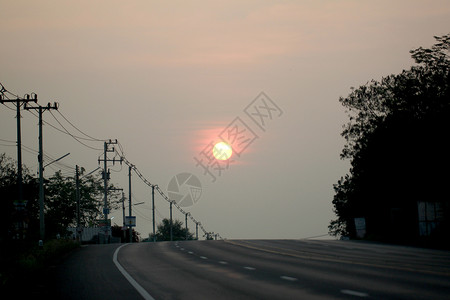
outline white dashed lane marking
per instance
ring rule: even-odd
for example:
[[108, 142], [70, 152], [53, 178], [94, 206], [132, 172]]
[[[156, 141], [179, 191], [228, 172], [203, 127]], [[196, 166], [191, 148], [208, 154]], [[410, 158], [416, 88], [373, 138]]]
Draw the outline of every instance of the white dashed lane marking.
[[298, 280], [298, 279], [293, 277], [287, 276], [280, 276], [281, 279], [293, 282]]
[[[341, 293], [356, 296], [363, 297], [367, 297], [368, 295], [369, 294], [354, 291], [348, 290], [341, 290]], [[281, 279], [292, 282], [298, 281], [298, 279], [293, 277], [282, 275], [284, 276], [280, 276]], [[251, 271], [255, 271], [256, 269], [255, 267], [247, 266], [243, 266], [244, 269]], [[225, 261], [218, 261], [218, 263], [224, 265], [228, 265], [229, 263]], [[204, 256], [200, 256], [198, 257], [204, 260], [207, 260], [208, 258]], [[190, 254], [194, 254], [194, 252], [190, 251], [187, 252]], [[180, 248], [180, 250], [184, 251], [185, 250], [184, 248]], [[179, 247], [178, 245], [175, 246]]]
[[355, 296], [360, 297], [368, 297], [369, 295], [369, 294], [362, 292], [350, 290], [344, 289], [343, 290], [339, 291], [343, 294]]

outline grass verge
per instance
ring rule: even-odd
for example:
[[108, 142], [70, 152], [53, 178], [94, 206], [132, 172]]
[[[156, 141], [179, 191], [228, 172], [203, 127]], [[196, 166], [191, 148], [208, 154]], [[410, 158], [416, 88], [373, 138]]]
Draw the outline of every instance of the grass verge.
[[31, 245], [24, 243], [17, 243], [13, 242], [6, 244], [2, 243], [0, 246], [1, 250], [0, 263], [0, 290], [10, 292], [14, 294], [40, 294], [36, 290], [38, 286], [44, 286], [49, 279], [47, 270], [51, 265], [59, 263], [63, 257], [73, 250], [79, 247], [79, 243], [73, 240], [60, 239], [56, 240], [50, 240], [45, 242], [42, 248], [35, 245]]

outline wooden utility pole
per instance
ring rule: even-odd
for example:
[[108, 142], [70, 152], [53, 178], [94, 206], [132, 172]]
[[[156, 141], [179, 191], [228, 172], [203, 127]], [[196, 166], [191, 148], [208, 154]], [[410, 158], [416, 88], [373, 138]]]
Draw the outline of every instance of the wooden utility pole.
[[79, 171], [79, 167], [80, 166], [76, 165], [76, 172], [75, 176], [76, 184], [76, 202], [77, 208], [76, 206], [77, 218], [77, 225], [76, 232], [77, 240], [80, 241], [81, 241], [81, 237], [80, 232], [81, 234], [80, 219], [80, 196]]
[[22, 163], [21, 140], [21, 116], [20, 109], [23, 104], [25, 105], [30, 102], [37, 103], [37, 95], [33, 93], [31, 98], [29, 94], [28, 94], [23, 98], [9, 99], [5, 99], [4, 92], [7, 92], [2, 85], [1, 87], [0, 102], [1, 104], [8, 103], [14, 103], [16, 106], [16, 111], [17, 133], [17, 153], [18, 175], [18, 197], [19, 203], [23, 203], [23, 178]]
[[43, 174], [44, 170], [43, 163], [43, 120], [42, 116], [44, 111], [53, 109], [57, 110], [59, 105], [55, 102], [52, 106], [49, 102], [47, 106], [28, 107], [25, 102], [24, 109], [27, 110], [38, 110], [39, 116], [39, 153], [38, 157], [39, 167], [39, 200], [40, 212], [39, 216], [40, 222], [40, 240], [43, 241], [45, 237], [45, 233], [44, 210], [44, 195]]

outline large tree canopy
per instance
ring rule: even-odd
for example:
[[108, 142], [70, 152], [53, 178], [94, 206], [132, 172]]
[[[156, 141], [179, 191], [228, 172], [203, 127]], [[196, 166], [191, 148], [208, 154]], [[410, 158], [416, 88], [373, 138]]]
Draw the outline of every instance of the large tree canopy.
[[[76, 227], [77, 223], [77, 216], [76, 181], [74, 177], [66, 177], [62, 176], [61, 172], [57, 172], [47, 180], [45, 191], [45, 220], [48, 234], [65, 233], [67, 227]], [[80, 226], [85, 227], [92, 227], [98, 225], [98, 221], [103, 218], [104, 194], [103, 180], [100, 177], [100, 173], [95, 175], [82, 176], [85, 169], [81, 168], [81, 177], [79, 181], [80, 201]], [[114, 185], [109, 185], [108, 192], [108, 204], [110, 209], [117, 209], [119, 205], [118, 193], [114, 189]]]
[[[430, 49], [420, 48], [411, 51], [412, 57], [417, 64], [399, 74], [386, 76], [379, 81], [373, 80], [351, 92], [348, 97], [338, 99], [346, 109], [350, 120], [344, 127], [342, 134], [346, 142], [340, 158], [351, 160], [351, 171], [334, 185], [335, 193], [333, 201], [334, 209], [338, 218], [330, 223], [330, 234], [355, 236], [354, 218], [364, 217], [366, 219], [367, 235], [379, 239], [396, 239], [415, 240], [418, 234], [417, 201], [440, 202], [448, 206], [448, 194], [445, 187], [449, 179], [448, 138], [450, 127], [450, 54], [450, 35], [435, 37], [437, 42]], [[441, 224], [441, 229], [445, 231], [446, 224]]]
[[[17, 163], [4, 154], [0, 154], [0, 193], [3, 207], [0, 211], [0, 242], [12, 239], [22, 239], [37, 240], [39, 232], [39, 199], [38, 195], [39, 187], [38, 180], [31, 176], [27, 168], [23, 166], [23, 181], [24, 203], [18, 203]], [[75, 227], [77, 223], [77, 214], [76, 183], [74, 177], [64, 177], [59, 171], [45, 181], [44, 186], [45, 191], [44, 202], [46, 233], [46, 237], [53, 238], [58, 234], [65, 235], [67, 227]], [[80, 200], [80, 225], [84, 227], [95, 227], [103, 217], [104, 193], [103, 182], [99, 173], [91, 175], [83, 176], [84, 169], [81, 167], [81, 177], [79, 182]], [[109, 185], [108, 194], [108, 204], [110, 209], [117, 209], [119, 205], [119, 196], [113, 185]]]
[[[26, 226], [39, 228], [38, 217], [39, 212], [38, 201], [38, 183], [36, 179], [31, 176], [27, 168], [23, 166], [23, 199], [26, 200], [22, 203], [18, 203], [18, 178], [17, 163], [12, 159], [7, 157], [4, 153], [0, 155], [0, 196], [2, 208], [0, 211], [0, 242], [12, 238], [32, 238], [30, 230], [26, 234]], [[25, 220], [26, 225], [23, 224]], [[36, 231], [36, 237], [38, 232]]]

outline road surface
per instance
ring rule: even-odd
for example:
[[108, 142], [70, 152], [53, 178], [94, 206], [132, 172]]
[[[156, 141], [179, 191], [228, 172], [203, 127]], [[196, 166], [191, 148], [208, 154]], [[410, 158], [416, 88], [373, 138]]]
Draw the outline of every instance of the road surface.
[[418, 248], [349, 241], [285, 240], [230, 240], [226, 241], [194, 241], [104, 245], [95, 245], [84, 247], [72, 255], [55, 271], [58, 297], [66, 299], [294, 299], [450, 299], [450, 252]]

